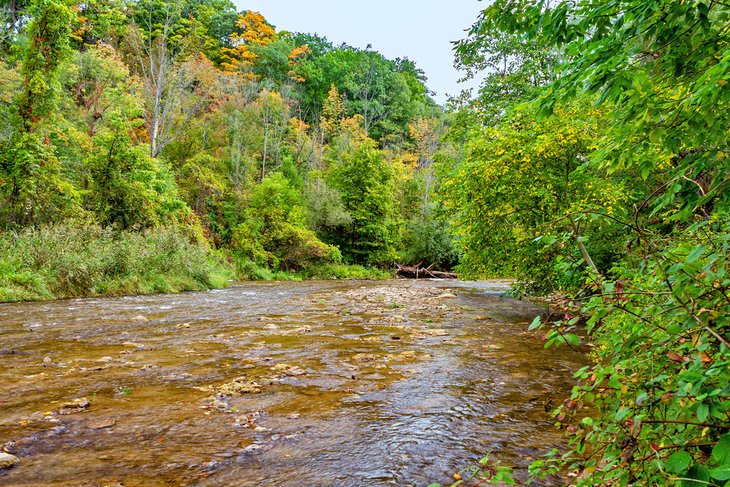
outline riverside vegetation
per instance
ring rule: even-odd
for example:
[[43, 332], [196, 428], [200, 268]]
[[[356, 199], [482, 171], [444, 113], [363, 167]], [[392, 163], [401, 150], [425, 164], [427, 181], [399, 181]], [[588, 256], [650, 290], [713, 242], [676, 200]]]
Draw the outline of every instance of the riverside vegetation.
[[[390, 60], [375, 51], [335, 45], [316, 35], [278, 31], [257, 12], [237, 11], [229, 0], [175, 2], [153, 1], [74, 2], [41, 0], [2, 5], [0, 29], [0, 244], [1, 299], [10, 300], [198, 289], [223, 285], [226, 280], [319, 277], [384, 277], [395, 260], [440, 259], [448, 266], [452, 250], [444, 222], [436, 223], [432, 168], [437, 133], [443, 125], [443, 110], [430, 98], [423, 73], [407, 58]], [[417, 236], [426, 229], [442, 245], [434, 250]], [[60, 253], [57, 259], [42, 255], [50, 249]]]
[[[303, 277], [354, 273], [361, 276], [388, 264], [427, 262], [472, 277], [514, 276], [518, 295], [549, 295], [561, 319], [534, 321], [548, 345], [574, 347], [586, 336], [592, 344], [592, 364], [577, 371], [573, 396], [555, 411], [556, 424], [570, 437], [570, 448], [550, 452], [530, 467], [535, 478], [561, 472], [578, 485], [726, 485], [730, 477], [730, 280], [727, 273], [730, 94], [730, 5], [714, 0], [626, 0], [560, 1], [494, 0], [456, 47], [456, 61], [467, 77], [487, 73], [479, 92], [455, 97], [442, 109], [430, 99], [424, 74], [408, 59], [389, 60], [369, 49], [336, 46], [316, 35], [278, 31], [256, 12], [237, 12], [227, 0], [75, 2], [36, 0], [5, 5], [0, 42], [0, 222], [5, 230], [1, 246], [3, 300], [89, 293], [152, 291], [214, 286], [231, 277], [270, 278], [298, 272]], [[510, 481], [495, 451], [467, 475]], [[73, 257], [43, 260], [45, 248], [78, 249]], [[148, 254], [153, 264], [142, 266], [131, 255]], [[170, 258], [154, 259], [158, 248], [167, 248]]]

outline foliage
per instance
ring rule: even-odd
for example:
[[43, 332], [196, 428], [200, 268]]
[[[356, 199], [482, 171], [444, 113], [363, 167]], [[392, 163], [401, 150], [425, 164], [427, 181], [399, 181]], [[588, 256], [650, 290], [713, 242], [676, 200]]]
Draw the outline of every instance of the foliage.
[[32, 20], [28, 29], [29, 42], [22, 65], [21, 74], [24, 78], [24, 86], [18, 102], [18, 113], [24, 130], [30, 131], [53, 111], [57, 99], [59, 66], [69, 53], [69, 43], [73, 13], [63, 2], [56, 0], [35, 0], [31, 3], [30, 12]]
[[311, 266], [298, 272], [296, 275], [305, 279], [353, 279], [357, 280], [376, 279], [385, 279], [393, 277], [393, 273], [376, 268], [354, 265], [332, 264], [324, 264]]
[[191, 244], [189, 236], [179, 229], [164, 227], [142, 233], [113, 231], [96, 226], [84, 226], [69, 224], [0, 234], [0, 301], [17, 301], [87, 296], [99, 296], [192, 290], [224, 286], [232, 274], [229, 264], [203, 247]]
[[238, 260], [253, 262], [256, 266], [284, 270], [297, 270], [309, 265], [338, 262], [341, 257], [338, 249], [320, 241], [312, 231], [306, 228], [301, 206], [300, 196], [281, 173], [273, 173], [254, 188], [244, 222], [234, 229], [232, 247]]
[[394, 170], [386, 161], [382, 152], [377, 149], [372, 140], [364, 140], [351, 148], [333, 149], [329, 155], [332, 159], [329, 180], [331, 186], [340, 192], [344, 207], [351, 218], [351, 222], [343, 227], [341, 233], [333, 240], [341, 249], [347, 260], [361, 264], [381, 264], [394, 261], [398, 235], [392, 198], [394, 181]]
[[[33, 232], [50, 223], [101, 226], [107, 231], [138, 232], [170, 227], [189, 233], [193, 241], [231, 253], [242, 277], [264, 278], [283, 277], [285, 272], [338, 277], [379, 275], [377, 270], [339, 267], [342, 251], [350, 262], [391, 266], [409, 230], [405, 223], [417, 210], [421, 200], [425, 212], [436, 184], [430, 167], [435, 156], [439, 111], [426, 89], [424, 73], [408, 58], [388, 59], [374, 50], [334, 45], [317, 35], [279, 31], [258, 12], [238, 11], [230, 0], [124, 0], [69, 2], [58, 0], [16, 0], [0, 7], [0, 227], [4, 231]], [[423, 133], [410, 130], [415, 126], [427, 128]]]
[[[501, 485], [514, 485], [515, 483], [512, 477], [513, 468], [501, 466], [499, 462], [490, 460], [490, 454], [483, 457], [474, 465], [466, 467], [453, 475], [455, 482], [449, 484], [449, 487], [457, 487], [473, 480], [480, 482], [498, 483]], [[432, 483], [427, 487], [441, 487], [440, 483]]]
[[[727, 480], [728, 415], [730, 411], [730, 348], [726, 339], [730, 315], [727, 253], [730, 242], [727, 218], [718, 216], [718, 220], [697, 223], [664, 242], [654, 242], [639, 268], [623, 264], [616, 270], [617, 280], [595, 281], [596, 293], [567, 303], [574, 311], [551, 327], [547, 338], [554, 343], [577, 343], [578, 339], [572, 330], [583, 312], [588, 319], [588, 330], [599, 345], [594, 352], [596, 363], [575, 373], [581, 383], [558, 412], [559, 424], [567, 426], [572, 448], [557, 459], [540, 465], [536, 472], [551, 472], [556, 465], [581, 470], [583, 479], [578, 485], [626, 485], [640, 478], [648, 484], [660, 485], [687, 479], [683, 484], [694, 485], [689, 478], [719, 486]], [[583, 405], [597, 408], [601, 416], [586, 415]]]
[[[460, 235], [459, 243], [463, 254], [460, 269], [470, 275], [510, 275], [535, 283], [532, 288], [544, 290], [562, 285], [553, 272], [536, 275], [534, 269], [552, 266], [552, 256], [544, 252], [535, 240], [549, 234], [567, 235], [574, 243], [567, 242], [568, 248], [585, 248], [604, 272], [610, 266], [612, 253], [616, 252], [611, 243], [616, 231], [609, 220], [596, 221], [593, 215], [611, 215], [620, 208], [626, 197], [626, 185], [617, 178], [599, 177], [585, 164], [594, 150], [603, 118], [601, 112], [582, 102], [557, 110], [554, 117], [539, 123], [529, 108], [521, 110], [508, 120], [474, 134], [468, 148], [467, 158], [452, 177], [444, 182], [441, 194], [447, 209], [453, 216]], [[569, 284], [575, 285], [583, 278], [578, 273]], [[548, 266], [538, 264], [547, 256]]]
[[425, 218], [416, 217], [409, 222], [407, 235], [404, 242], [402, 256], [398, 261], [408, 264], [414, 264], [421, 262], [434, 265], [436, 269], [451, 269], [459, 261], [459, 256], [455, 248], [452, 235], [446, 222], [432, 217], [429, 215]]
[[[557, 411], [558, 422], [571, 436], [571, 448], [535, 462], [530, 470], [536, 475], [575, 470], [577, 485], [724, 485], [728, 479], [728, 423], [730, 407], [728, 344], [727, 216], [728, 146], [728, 23], [730, 8], [722, 2], [683, 2], [610, 0], [550, 3], [498, 0], [484, 11], [471, 31], [470, 43], [489, 42], [495, 32], [521, 36], [562, 54], [555, 79], [540, 92], [538, 117], [552, 116], [543, 123], [561, 119], [564, 105], [587, 96], [603, 107], [602, 137], [595, 138], [583, 164], [591, 181], [620, 181], [627, 197], [610, 202], [615, 211], [584, 211], [599, 227], [588, 227], [580, 258], [567, 251], [565, 235], [556, 232], [539, 240], [555, 269], [585, 278], [572, 282], [561, 306], [567, 311], [565, 318], [547, 326], [547, 345], [576, 345], [581, 341], [575, 327], [586, 321], [594, 349], [595, 364], [579, 371], [571, 399]], [[592, 261], [597, 250], [588, 244], [599, 238], [605, 225], [616, 228], [612, 238], [618, 243], [604, 265]], [[550, 173], [539, 178], [550, 183]]]

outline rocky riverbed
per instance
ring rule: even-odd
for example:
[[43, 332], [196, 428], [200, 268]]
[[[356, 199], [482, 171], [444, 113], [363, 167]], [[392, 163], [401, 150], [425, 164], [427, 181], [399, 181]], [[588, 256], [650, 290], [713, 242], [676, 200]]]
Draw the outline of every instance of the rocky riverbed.
[[0, 485], [292, 485], [424, 485], [432, 481], [448, 482], [453, 474], [488, 452], [506, 464], [516, 466], [521, 477], [530, 459], [553, 448], [560, 440], [546, 411], [570, 389], [572, 371], [585, 361], [580, 352], [543, 350], [541, 339], [525, 330], [537, 310], [504, 296], [506, 282], [406, 281], [357, 282], [254, 283], [206, 293], [0, 305], [0, 411]]

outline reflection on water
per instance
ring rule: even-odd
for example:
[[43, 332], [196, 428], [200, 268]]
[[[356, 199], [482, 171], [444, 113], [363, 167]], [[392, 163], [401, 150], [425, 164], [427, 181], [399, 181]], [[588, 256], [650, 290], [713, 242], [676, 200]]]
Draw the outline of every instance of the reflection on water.
[[[0, 440], [22, 460], [19, 466], [0, 472], [0, 485], [243, 485], [316, 486], [426, 485], [432, 481], [448, 482], [452, 474], [488, 452], [523, 476], [526, 464], [561, 441], [546, 410], [570, 390], [572, 371], [584, 363], [583, 355], [567, 350], [543, 350], [541, 339], [525, 331], [536, 310], [501, 295], [508, 284], [498, 282], [410, 281], [254, 283], [203, 293], [0, 305]], [[261, 392], [235, 395], [216, 394], [222, 385], [236, 380], [257, 385]], [[60, 406], [78, 398], [87, 398], [92, 405], [71, 413]]]

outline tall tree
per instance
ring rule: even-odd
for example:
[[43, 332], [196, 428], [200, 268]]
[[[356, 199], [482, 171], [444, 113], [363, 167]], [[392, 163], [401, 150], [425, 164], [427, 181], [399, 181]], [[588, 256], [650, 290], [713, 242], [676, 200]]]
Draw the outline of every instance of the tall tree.
[[0, 196], [4, 201], [2, 214], [5, 224], [25, 225], [47, 221], [58, 216], [74, 205], [77, 195], [71, 186], [62, 179], [58, 160], [52, 143], [46, 132], [48, 120], [57, 104], [60, 85], [58, 78], [60, 65], [69, 54], [69, 38], [74, 14], [63, 2], [56, 0], [34, 0], [29, 10], [32, 19], [28, 27], [29, 42], [24, 55], [21, 71], [23, 86], [16, 102], [17, 127], [0, 150], [0, 172], [3, 176], [0, 185]]

